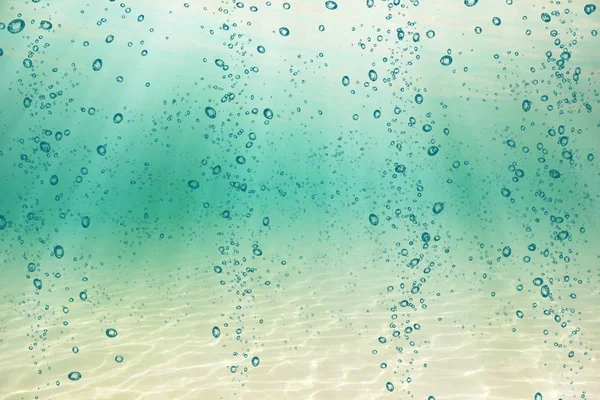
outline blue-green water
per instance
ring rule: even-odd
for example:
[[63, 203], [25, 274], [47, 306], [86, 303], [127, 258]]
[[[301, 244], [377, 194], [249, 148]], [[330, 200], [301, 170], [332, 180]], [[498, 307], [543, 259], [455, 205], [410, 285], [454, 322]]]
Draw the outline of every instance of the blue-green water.
[[4, 1], [0, 5], [0, 222], [0, 398], [13, 399], [530, 399], [593, 399], [600, 395], [599, 368], [595, 350], [600, 343], [598, 248], [600, 61], [600, 13], [592, 1], [399, 0], [264, 2], [208, 1], [204, 2]]

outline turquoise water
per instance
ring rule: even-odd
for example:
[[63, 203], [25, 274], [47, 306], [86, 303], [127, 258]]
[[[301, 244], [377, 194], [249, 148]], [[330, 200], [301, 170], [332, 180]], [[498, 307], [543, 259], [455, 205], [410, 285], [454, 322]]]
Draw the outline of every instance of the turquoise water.
[[0, 299], [0, 398], [13, 399], [483, 399], [595, 399], [600, 393], [596, 347], [600, 344], [598, 238], [600, 83], [598, 79], [600, 13], [592, 1], [367, 1], [229, 2], [6, 1], [0, 2]]

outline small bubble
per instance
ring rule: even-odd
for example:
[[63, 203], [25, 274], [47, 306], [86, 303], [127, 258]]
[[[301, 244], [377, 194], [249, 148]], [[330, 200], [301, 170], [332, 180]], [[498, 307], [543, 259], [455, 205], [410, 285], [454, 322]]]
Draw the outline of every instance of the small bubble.
[[448, 55], [444, 55], [440, 60], [440, 62], [443, 66], [447, 66], [451, 65], [453, 61], [452, 57]]
[[331, 0], [329, 0], [325, 2], [325, 5], [328, 10], [333, 10], [337, 9], [338, 6], [336, 2]]
[[217, 113], [215, 109], [209, 106], [208, 105], [205, 109], [205, 113], [209, 118], [213, 119], [216, 117]]
[[368, 75], [369, 79], [373, 82], [377, 81], [378, 77], [378, 75], [376, 71], [372, 69], [370, 71], [369, 69]]
[[376, 226], [379, 224], [379, 220], [378, 216], [372, 213], [373, 214], [370, 214], [368, 219], [371, 224], [371, 225]]
[[560, 178], [561, 175], [559, 171], [555, 169], [551, 169], [549, 172], [549, 176], [554, 179], [556, 179]]
[[435, 146], [430, 146], [427, 151], [427, 154], [430, 156], [435, 156], [439, 151], [439, 147]]
[[551, 21], [551, 16], [547, 13], [543, 12], [540, 16], [543, 22], [548, 23]]
[[101, 70], [103, 65], [103, 61], [102, 60], [98, 58], [99, 59], [94, 60], [93, 64], [92, 62], [92, 67], [93, 71], [97, 71], [96, 72]]
[[218, 326], [214, 326], [212, 329], [212, 334], [214, 338], [219, 338], [221, 334], [221, 331], [219, 327]]
[[44, 30], [48, 30], [52, 29], [52, 25], [53, 26], [51, 22], [46, 20], [42, 20], [40, 23], [40, 28]]
[[25, 27], [25, 22], [21, 19], [14, 19], [7, 25], [7, 29], [9, 33], [13, 34], [17, 34], [21, 32]]
[[82, 377], [81, 373], [76, 371], [74, 371], [68, 374], [68, 379], [72, 381], [77, 381], [81, 379]]
[[64, 248], [60, 245], [56, 245], [54, 248], [54, 254], [57, 259], [61, 259], [64, 255]]

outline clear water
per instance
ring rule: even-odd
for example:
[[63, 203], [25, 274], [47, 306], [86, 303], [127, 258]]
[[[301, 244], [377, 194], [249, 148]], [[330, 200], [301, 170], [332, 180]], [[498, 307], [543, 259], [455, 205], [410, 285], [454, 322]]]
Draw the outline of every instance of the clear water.
[[598, 266], [599, 129], [600, 15], [594, 1], [358, 0], [276, 2], [222, 2], [2, 0], [0, 12], [0, 398], [7, 399], [595, 399], [599, 397], [600, 289]]

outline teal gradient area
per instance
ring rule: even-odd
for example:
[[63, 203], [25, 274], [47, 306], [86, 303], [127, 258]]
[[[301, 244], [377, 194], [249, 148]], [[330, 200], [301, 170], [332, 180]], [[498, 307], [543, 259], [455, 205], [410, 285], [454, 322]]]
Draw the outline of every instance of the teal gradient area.
[[9, 0], [0, 6], [0, 399], [478, 399], [595, 399], [600, 393], [597, 347], [600, 343], [598, 248], [599, 144], [598, 13], [590, 2], [372, 0], [275, 2], [97, 2]]

